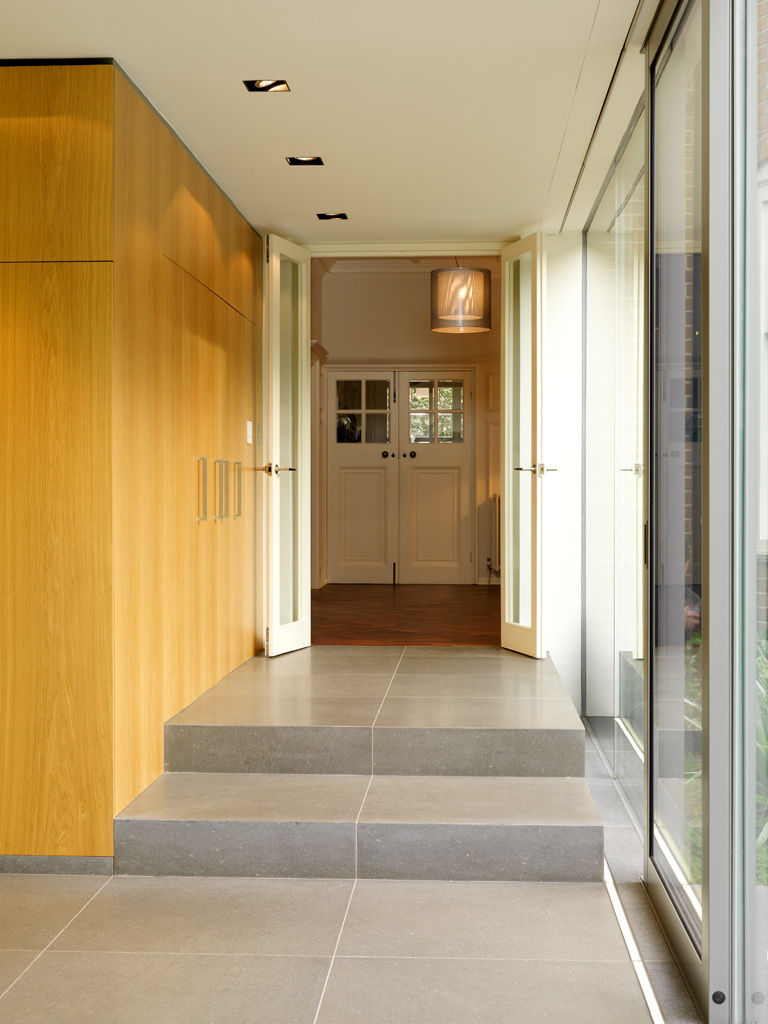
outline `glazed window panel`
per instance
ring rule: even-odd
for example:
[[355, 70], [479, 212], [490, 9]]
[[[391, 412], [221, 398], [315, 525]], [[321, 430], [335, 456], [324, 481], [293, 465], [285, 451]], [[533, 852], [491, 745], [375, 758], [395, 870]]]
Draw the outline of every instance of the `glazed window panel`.
[[337, 409], [349, 411], [362, 411], [362, 381], [358, 379], [356, 380], [339, 380], [336, 385], [337, 395]]

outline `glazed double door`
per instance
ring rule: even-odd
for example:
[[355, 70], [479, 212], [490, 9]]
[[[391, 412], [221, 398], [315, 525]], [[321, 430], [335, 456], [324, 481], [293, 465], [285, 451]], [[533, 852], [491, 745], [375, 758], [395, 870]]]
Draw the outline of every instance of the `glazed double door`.
[[328, 583], [438, 583], [467, 584], [473, 582], [472, 539], [473, 442], [471, 429], [472, 371], [432, 370], [335, 370], [328, 373], [327, 428], [327, 525]]

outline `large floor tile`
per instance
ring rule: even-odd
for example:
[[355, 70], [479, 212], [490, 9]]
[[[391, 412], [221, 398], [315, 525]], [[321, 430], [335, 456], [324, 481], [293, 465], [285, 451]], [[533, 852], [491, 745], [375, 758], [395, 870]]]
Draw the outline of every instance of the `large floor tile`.
[[479, 674], [507, 678], [558, 678], [555, 668], [550, 661], [537, 661], [519, 656], [508, 655], [496, 658], [474, 654], [463, 656], [442, 653], [429, 656], [404, 656], [397, 670], [397, 675], [432, 675], [436, 674], [459, 675], [471, 675]]
[[263, 672], [228, 676], [207, 692], [212, 696], [250, 696], [292, 698], [310, 697], [315, 698], [383, 698], [392, 679], [392, 670], [375, 673], [326, 673], [314, 671], [291, 673], [285, 672], [274, 676]]
[[369, 780], [365, 776], [313, 775], [279, 775], [170, 773], [157, 780], [115, 819], [115, 872], [121, 874], [349, 878], [355, 875], [355, 821]]
[[58, 938], [52, 949], [88, 951], [279, 954], [284, 955], [332, 955], [353, 885], [352, 880], [146, 877], [117, 877]]
[[159, 820], [176, 819], [206, 821], [313, 821], [354, 822], [368, 785], [368, 778], [352, 775], [273, 775], [214, 773], [169, 773], [160, 777], [123, 811], [118, 815], [116, 820]]
[[94, 876], [1, 874], [0, 879], [0, 949], [13, 950], [42, 950], [105, 883], [104, 877]]
[[538, 779], [425, 777], [374, 778], [360, 817], [357, 832], [358, 876], [362, 878], [533, 881], [599, 881], [602, 876], [602, 826], [584, 781], [575, 779]]
[[447, 698], [395, 697], [388, 695], [376, 720], [376, 727], [437, 728], [557, 729], [562, 730], [571, 729], [583, 735], [583, 726], [569, 699], [529, 699]]
[[455, 699], [480, 698], [505, 699], [565, 699], [567, 695], [560, 680], [553, 676], [516, 676], [487, 675], [478, 673], [473, 675], [463, 674], [426, 674], [412, 675], [397, 673], [389, 690], [388, 697], [409, 697]]
[[418, 1021], [445, 1024], [498, 1024], [509, 1021], [524, 1024], [541, 1024], [564, 1021], [574, 1024], [593, 1024], [597, 1022], [629, 1024], [649, 1024], [650, 1018], [632, 967], [628, 962], [612, 964], [608, 970], [604, 963], [561, 963], [534, 961], [347, 959], [336, 957], [318, 1018], [318, 1024], [370, 1024], [374, 1021], [390, 1024], [413, 1024]]
[[167, 1024], [298, 1024], [312, 1024], [328, 968], [329, 959], [269, 957], [46, 952], [0, 1002], [0, 1023], [7, 1024], [145, 1024], [152, 1021]]
[[4, 992], [22, 973], [32, 962], [39, 953], [33, 950], [0, 950], [0, 995]]
[[215, 688], [171, 720], [170, 725], [220, 725], [243, 726], [348, 726], [371, 727], [384, 695], [362, 697], [336, 697], [274, 693], [266, 694], [219, 694]]
[[560, 779], [429, 777], [373, 777], [360, 816], [360, 822], [505, 824], [542, 825], [581, 825], [600, 826], [600, 819], [585, 783], [579, 779]]
[[341, 955], [400, 957], [487, 957], [492, 958], [626, 961], [628, 955], [603, 884], [539, 883], [374, 881], [360, 879], [356, 885], [339, 946]]

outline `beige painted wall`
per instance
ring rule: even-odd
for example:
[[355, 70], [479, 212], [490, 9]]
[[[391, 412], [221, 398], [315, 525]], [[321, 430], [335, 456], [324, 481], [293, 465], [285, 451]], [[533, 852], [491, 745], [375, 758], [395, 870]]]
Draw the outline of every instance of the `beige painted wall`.
[[[499, 458], [500, 388], [499, 365], [500, 286], [498, 257], [460, 259], [462, 265], [489, 268], [492, 273], [491, 332], [475, 335], [437, 335], [430, 331], [430, 269], [453, 264], [452, 257], [441, 260], [403, 258], [399, 259], [312, 260], [312, 337], [327, 353], [323, 366], [358, 364], [383, 364], [397, 368], [412, 364], [450, 364], [476, 368], [475, 420], [477, 444], [476, 457], [476, 539], [473, 548], [478, 583], [488, 583], [486, 560], [490, 554], [495, 560], [495, 532], [490, 497], [499, 491]], [[320, 480], [325, 471], [324, 453], [319, 454], [313, 490], [316, 519], [322, 519]], [[313, 586], [323, 585], [322, 554], [314, 561]], [[322, 401], [326, 393], [324, 380], [319, 390]], [[313, 423], [318, 424], [318, 408], [314, 410]]]

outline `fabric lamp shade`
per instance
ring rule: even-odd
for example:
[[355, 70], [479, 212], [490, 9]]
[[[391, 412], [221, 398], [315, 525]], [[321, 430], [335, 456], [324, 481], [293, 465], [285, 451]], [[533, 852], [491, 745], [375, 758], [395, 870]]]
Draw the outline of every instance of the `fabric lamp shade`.
[[438, 333], [477, 333], [490, 331], [491, 271], [486, 269], [455, 267], [432, 270], [431, 275], [431, 330]]

